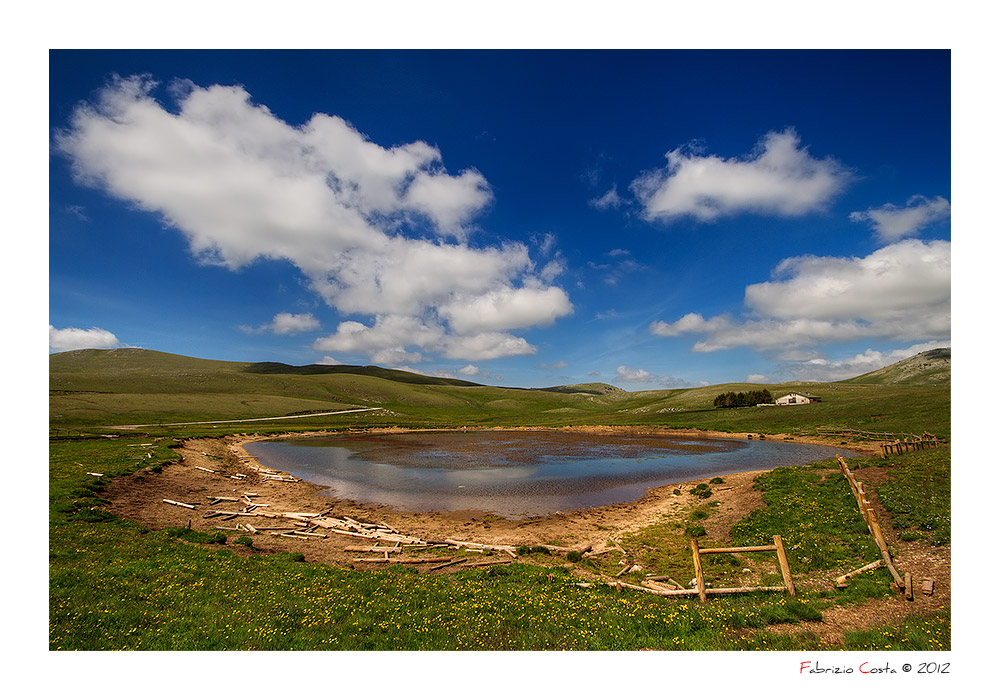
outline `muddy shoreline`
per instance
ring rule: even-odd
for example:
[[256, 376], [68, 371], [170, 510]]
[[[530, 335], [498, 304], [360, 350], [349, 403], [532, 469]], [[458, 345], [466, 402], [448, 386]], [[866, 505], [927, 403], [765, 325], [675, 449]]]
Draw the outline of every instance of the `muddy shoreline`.
[[[324, 487], [307, 481], [279, 481], [264, 477], [268, 471], [244, 447], [251, 442], [297, 437], [355, 434], [370, 435], [413, 432], [436, 432], [388, 428], [359, 431], [307, 431], [264, 436], [244, 433], [217, 438], [191, 438], [175, 449], [182, 458], [156, 473], [146, 472], [117, 480], [108, 490], [115, 513], [150, 527], [188, 526], [207, 531], [255, 518], [239, 518], [225, 522], [206, 518], [212, 496], [233, 497], [252, 492], [254, 502], [267, 503], [269, 512], [333, 512], [367, 522], [385, 522], [401, 532], [431, 541], [450, 539], [516, 546], [546, 544], [575, 548], [604, 547], [617, 538], [669, 517], [677, 517], [698, 502], [687, 488], [705, 480], [679, 481], [648, 489], [641, 497], [625, 502], [515, 519], [473, 510], [410, 512], [389, 506], [337, 498]], [[729, 526], [763, 504], [752, 480], [764, 470], [726, 474], [725, 486], [714, 491], [713, 499], [720, 501], [718, 521], [708, 536], [726, 539]], [[357, 543], [349, 537], [334, 536], [304, 540], [257, 536], [247, 552], [302, 551], [310, 560], [362, 568], [342, 546]], [[634, 434], [735, 439], [747, 439], [747, 435], [701, 430], [668, 430], [640, 427], [598, 426], [576, 426], [569, 428], [498, 428], [493, 430], [558, 431], [609, 435]], [[838, 443], [781, 435], [766, 435], [766, 440], [808, 442], [830, 446]], [[844, 448], [875, 454], [870, 446], [847, 444]], [[174, 507], [163, 499], [192, 504], [195, 510]]]

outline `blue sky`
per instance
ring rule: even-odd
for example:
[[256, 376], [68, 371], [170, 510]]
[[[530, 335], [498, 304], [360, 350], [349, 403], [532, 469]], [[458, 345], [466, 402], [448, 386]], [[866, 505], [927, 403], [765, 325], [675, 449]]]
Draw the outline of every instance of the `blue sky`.
[[49, 352], [82, 347], [138, 347], [221, 360], [373, 364], [506, 386], [540, 386], [601, 380], [633, 391], [740, 381], [833, 380], [855, 376], [929, 348], [951, 345], [951, 58], [948, 51], [567, 51], [52, 51], [50, 57]]

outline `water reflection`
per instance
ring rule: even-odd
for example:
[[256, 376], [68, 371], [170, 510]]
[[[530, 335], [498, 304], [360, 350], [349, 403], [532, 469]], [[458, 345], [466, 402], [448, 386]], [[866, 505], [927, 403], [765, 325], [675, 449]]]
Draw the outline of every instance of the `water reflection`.
[[383, 504], [411, 511], [444, 510], [480, 510], [508, 517], [531, 516], [631, 500], [642, 496], [649, 487], [731, 473], [820, 461], [836, 455], [855, 456], [851, 451], [822, 446], [761, 441], [639, 435], [595, 435], [558, 432], [450, 432], [355, 436], [351, 435], [250, 443], [246, 449], [263, 464], [329, 488], [335, 497]]

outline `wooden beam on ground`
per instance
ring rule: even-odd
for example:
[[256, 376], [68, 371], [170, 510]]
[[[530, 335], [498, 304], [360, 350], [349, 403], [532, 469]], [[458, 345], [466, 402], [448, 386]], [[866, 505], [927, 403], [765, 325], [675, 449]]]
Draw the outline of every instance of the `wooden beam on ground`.
[[328, 535], [321, 533], [317, 533], [299, 530], [294, 530], [292, 534], [302, 535], [304, 536], [313, 537], [326, 538]]
[[401, 559], [390, 559], [384, 558], [354, 558], [353, 562], [368, 563], [391, 564], [419, 564], [447, 562], [447, 566], [456, 561], [465, 561], [465, 559], [455, 560], [451, 557], [423, 558]]
[[509, 565], [512, 561], [504, 560], [491, 559], [481, 561], [464, 563], [460, 566], [463, 568], [467, 568], [482, 567], [496, 565]]
[[866, 572], [869, 571], [874, 570], [884, 565], [884, 561], [880, 559], [848, 573], [841, 576], [836, 579], [836, 586], [842, 588], [847, 587], [848, 583], [848, 579]]
[[436, 565], [429, 568], [428, 571], [433, 571], [444, 568], [467, 561], [465, 557], [460, 559], [455, 559], [448, 562]]
[[655, 591], [670, 591], [677, 590], [677, 587], [673, 586], [648, 579], [644, 581], [644, 585], [649, 588]]
[[[653, 595], [662, 596], [685, 596], [702, 595], [702, 591], [695, 589], [657, 590], [620, 581], [602, 581], [606, 585], [619, 589], [626, 588], [637, 590]], [[773, 586], [771, 587], [760, 587], [705, 589], [705, 594], [729, 594], [771, 592], [784, 592], [788, 589], [783, 586]]]
[[708, 589], [707, 592], [711, 594], [731, 594], [744, 593], [767, 592], [783, 592], [787, 590], [785, 586], [770, 586], [768, 587], [747, 587]]
[[183, 507], [189, 509], [195, 509], [194, 505], [176, 501], [168, 499], [163, 499], [163, 502], [173, 505]]
[[469, 547], [487, 549], [506, 552], [516, 554], [516, 547], [509, 545], [495, 545], [446, 539], [445, 543], [462, 547]]

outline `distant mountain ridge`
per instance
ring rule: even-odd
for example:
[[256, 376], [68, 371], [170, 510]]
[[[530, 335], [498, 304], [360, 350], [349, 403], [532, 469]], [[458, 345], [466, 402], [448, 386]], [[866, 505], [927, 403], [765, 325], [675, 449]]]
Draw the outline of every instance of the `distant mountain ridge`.
[[583, 384], [562, 385], [538, 389], [541, 391], [564, 393], [578, 393], [596, 395], [606, 395], [620, 393], [627, 393], [625, 390], [615, 386], [603, 383], [585, 383]]
[[[86, 349], [50, 354], [49, 359], [50, 372], [61, 373], [92, 372], [140, 372], [167, 376], [178, 372], [223, 371], [261, 375], [295, 375], [299, 376], [348, 374], [372, 377], [406, 384], [430, 386], [483, 387], [487, 385], [454, 378], [430, 376], [412, 372], [375, 366], [333, 365], [314, 364], [297, 366], [276, 362], [239, 362], [203, 359], [138, 348]], [[834, 383], [853, 384], [941, 384], [950, 382], [951, 347], [929, 350], [869, 373]], [[588, 394], [594, 396], [611, 396], [628, 394], [627, 390], [605, 383], [596, 382], [555, 386], [536, 389], [544, 392], [568, 394]]]
[[218, 370], [267, 375], [302, 375], [347, 374], [376, 377], [409, 384], [472, 387], [482, 385], [463, 380], [431, 376], [374, 366], [326, 365], [317, 364], [296, 366], [275, 362], [260, 362], [254, 363], [217, 360], [209, 360], [139, 348], [120, 348], [111, 350], [84, 349], [49, 355], [50, 372], [110, 371], [123, 372], [135, 371], [159, 374]]
[[458, 386], [471, 387], [483, 385], [468, 381], [443, 377], [435, 377], [398, 370], [388, 369], [376, 366], [332, 365], [316, 364], [297, 366], [274, 362], [260, 362], [251, 364], [242, 371], [257, 374], [284, 374], [307, 375], [334, 374], [352, 374], [378, 377], [398, 382], [427, 385]]

